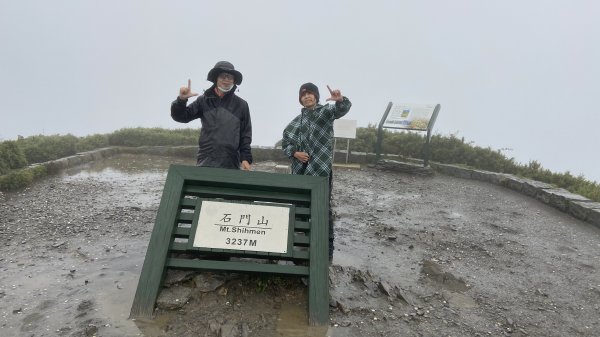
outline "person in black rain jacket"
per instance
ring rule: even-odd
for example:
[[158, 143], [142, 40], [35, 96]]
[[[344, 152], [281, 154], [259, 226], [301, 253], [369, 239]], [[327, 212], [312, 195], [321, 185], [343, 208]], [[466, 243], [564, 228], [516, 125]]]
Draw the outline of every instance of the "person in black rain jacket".
[[236, 87], [242, 83], [242, 74], [234, 68], [232, 63], [225, 61], [220, 61], [208, 72], [207, 80], [214, 84], [193, 102], [187, 106], [188, 98], [199, 95], [191, 91], [191, 80], [188, 80], [188, 86], [180, 88], [179, 96], [171, 105], [171, 116], [176, 122], [186, 123], [199, 118], [202, 125], [197, 158], [197, 166], [250, 170], [252, 162], [251, 144], [252, 138], [252, 128], [248, 104], [245, 100], [235, 95]]

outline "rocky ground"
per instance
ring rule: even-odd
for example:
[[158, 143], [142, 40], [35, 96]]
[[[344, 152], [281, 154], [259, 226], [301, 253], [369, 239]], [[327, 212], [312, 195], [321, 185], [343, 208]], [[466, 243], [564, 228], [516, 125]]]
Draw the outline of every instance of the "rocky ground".
[[[336, 169], [334, 177], [334, 207], [337, 217], [335, 257], [330, 268], [330, 326], [309, 328], [306, 324], [306, 288], [301, 279], [228, 274], [170, 272], [153, 321], [131, 321], [128, 317], [169, 163], [189, 163], [178, 159], [150, 156], [121, 155], [53, 176], [17, 193], [0, 193], [0, 336], [357, 336], [600, 336], [600, 230], [527, 197], [495, 185], [440, 175], [425, 177], [366, 168], [360, 170]], [[257, 170], [274, 171], [275, 162], [255, 164]]]

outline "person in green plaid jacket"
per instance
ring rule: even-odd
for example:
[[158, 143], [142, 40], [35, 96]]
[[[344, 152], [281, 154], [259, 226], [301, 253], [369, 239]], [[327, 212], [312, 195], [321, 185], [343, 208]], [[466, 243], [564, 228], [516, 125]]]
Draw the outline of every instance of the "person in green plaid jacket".
[[292, 174], [319, 176], [329, 177], [329, 260], [333, 258], [334, 242], [333, 214], [331, 208], [332, 172], [333, 144], [333, 126], [334, 120], [343, 117], [350, 109], [351, 103], [347, 97], [342, 96], [340, 90], [331, 90], [330, 86], [326, 86], [332, 96], [325, 101], [334, 101], [334, 104], [319, 105], [319, 91], [317, 86], [310, 82], [302, 85], [299, 91], [299, 100], [302, 106], [301, 113], [292, 120], [283, 131], [282, 148], [285, 154], [291, 161], [291, 168]]

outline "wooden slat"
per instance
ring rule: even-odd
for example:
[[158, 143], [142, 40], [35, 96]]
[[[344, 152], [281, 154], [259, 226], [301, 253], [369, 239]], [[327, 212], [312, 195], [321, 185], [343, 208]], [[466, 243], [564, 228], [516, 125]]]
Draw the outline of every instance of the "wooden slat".
[[191, 228], [187, 228], [177, 227], [174, 232], [176, 237], [189, 237], [191, 233]]
[[272, 264], [260, 264], [248, 262], [234, 261], [222, 261], [200, 260], [194, 260], [173, 258], [169, 258], [167, 261], [167, 267], [187, 269], [218, 270], [245, 272], [270, 273], [275, 274], [298, 275], [303, 276], [308, 275], [310, 269], [306, 266], [296, 266]]
[[192, 223], [194, 215], [193, 213], [179, 213], [178, 216], [178, 220], [181, 222], [188, 223]]
[[310, 242], [310, 240], [309, 236], [306, 235], [294, 234], [294, 243], [295, 245], [308, 246]]
[[[194, 209], [198, 203], [197, 199], [193, 199], [182, 197], [180, 203], [183, 209]], [[273, 202], [283, 204], [295, 204], [293, 200], [283, 200], [277, 199], [279, 200], [268, 200], [268, 202]], [[221, 201], [229, 201], [218, 196], [211, 195], [210, 199], [207, 197], [202, 199], [208, 200]], [[304, 215], [310, 215], [310, 208], [304, 207], [298, 207], [302, 209], [299, 214]], [[256, 201], [260, 200], [251, 199], [249, 200]]]
[[296, 231], [306, 231], [310, 230], [310, 224], [309, 222], [299, 221], [295, 221], [295, 227], [294, 227]]
[[310, 195], [306, 194], [299, 194], [286, 192], [255, 190], [247, 190], [232, 188], [205, 186], [186, 186], [183, 192], [187, 195], [195, 195], [201, 197], [234, 197], [241, 200], [246, 200], [265, 201], [289, 203], [294, 202], [303, 202], [307, 203], [310, 202]]
[[301, 259], [308, 260], [310, 256], [309, 253], [309, 251], [302, 251], [294, 250], [293, 254], [293, 258], [297, 259]]
[[295, 210], [295, 214], [298, 215], [310, 215], [310, 208], [306, 207], [296, 207]]
[[183, 198], [182, 198], [180, 202], [180, 205], [185, 208], [195, 208], [195, 207], [197, 204], [197, 199]]
[[[264, 252], [254, 252], [244, 251], [230, 250], [212, 249], [208, 249], [188, 250], [188, 243], [173, 242], [170, 249], [172, 252], [183, 253], [181, 252], [200, 251], [198, 252], [205, 251], [215, 253], [247, 254], [248, 255], [254, 257], [278, 259], [290, 259], [290, 258], [283, 256], [280, 254]], [[309, 251], [294, 250], [291, 259], [309, 259]]]

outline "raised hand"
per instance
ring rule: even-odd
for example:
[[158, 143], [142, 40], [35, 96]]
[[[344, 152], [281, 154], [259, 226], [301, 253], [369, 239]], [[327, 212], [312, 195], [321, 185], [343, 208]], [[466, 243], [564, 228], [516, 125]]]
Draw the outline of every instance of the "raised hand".
[[332, 90], [327, 84], [327, 87], [330, 93], [331, 97], [326, 99], [326, 101], [332, 101], [341, 102], [343, 101], [343, 97], [341, 94], [340, 90]]
[[198, 96], [198, 93], [193, 93], [191, 90], [191, 79], [188, 79], [188, 86], [186, 87], [181, 87], [180, 89], [179, 98], [184, 100], [194, 96]]

